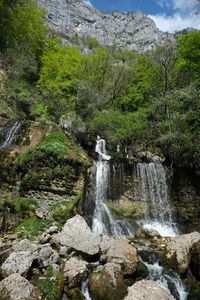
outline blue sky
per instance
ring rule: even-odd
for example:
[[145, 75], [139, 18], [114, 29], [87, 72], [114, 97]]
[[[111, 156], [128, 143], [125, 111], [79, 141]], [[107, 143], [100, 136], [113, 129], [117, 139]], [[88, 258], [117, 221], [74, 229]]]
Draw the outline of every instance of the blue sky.
[[122, 12], [135, 11], [140, 11], [150, 16], [155, 22], [158, 28], [164, 31], [174, 32], [188, 27], [192, 27], [200, 29], [200, 14], [198, 17], [194, 12], [197, 6], [200, 8], [200, 0], [82, 0], [90, 4], [100, 10], [107, 12], [112, 12], [112, 10], [117, 10]]

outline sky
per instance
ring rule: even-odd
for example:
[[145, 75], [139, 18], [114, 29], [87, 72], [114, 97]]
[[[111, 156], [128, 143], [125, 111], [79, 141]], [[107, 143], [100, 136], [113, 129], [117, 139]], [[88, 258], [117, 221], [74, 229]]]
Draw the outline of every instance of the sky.
[[[112, 12], [113, 10], [117, 10], [122, 12], [135, 11], [139, 11], [144, 13], [151, 17], [155, 22], [158, 28], [163, 31], [173, 32], [181, 30], [185, 28], [191, 27], [195, 28], [200, 29], [200, 4], [200, 0], [81, 0], [84, 2], [102, 11], [107, 12]], [[199, 13], [197, 16], [197, 10]]]

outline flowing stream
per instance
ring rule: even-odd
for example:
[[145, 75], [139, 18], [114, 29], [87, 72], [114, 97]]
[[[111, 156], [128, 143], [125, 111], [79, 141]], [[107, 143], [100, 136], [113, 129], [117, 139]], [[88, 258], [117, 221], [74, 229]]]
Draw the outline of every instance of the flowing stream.
[[177, 224], [173, 221], [170, 204], [168, 193], [168, 189], [167, 184], [165, 170], [162, 164], [158, 162], [154, 163], [137, 163], [135, 170], [138, 181], [141, 196], [145, 202], [147, 206], [147, 212], [144, 220], [139, 223], [145, 228], [150, 229], [154, 229], [159, 232], [160, 236], [174, 236], [178, 234]]
[[6, 133], [5, 140], [1, 146], [0, 144], [0, 149], [6, 149], [13, 145], [14, 141], [15, 141], [19, 130], [21, 126], [21, 122], [17, 121], [13, 123], [8, 129]]
[[121, 222], [114, 219], [108, 207], [104, 202], [107, 197], [109, 181], [110, 169], [109, 161], [111, 158], [107, 153], [106, 148], [106, 144], [105, 140], [98, 137], [95, 152], [98, 153], [98, 160], [94, 162], [95, 167], [96, 171], [96, 181], [95, 204], [95, 209], [93, 217], [92, 231], [98, 234], [103, 234], [111, 236], [115, 236], [132, 235], [132, 230], [129, 224], [125, 221]]

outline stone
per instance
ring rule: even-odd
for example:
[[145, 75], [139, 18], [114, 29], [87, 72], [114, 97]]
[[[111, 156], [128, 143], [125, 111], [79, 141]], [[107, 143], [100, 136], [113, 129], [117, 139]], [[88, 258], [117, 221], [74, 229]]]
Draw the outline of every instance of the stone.
[[142, 53], [150, 49], [156, 45], [161, 45], [166, 44], [169, 40], [175, 43], [175, 39], [172, 34], [161, 32], [156, 26], [153, 20], [140, 12], [120, 13], [115, 11], [111, 14], [104, 13], [79, 1], [63, 0], [39, 0], [47, 12], [46, 24], [55, 32], [58, 32], [63, 38], [62, 42], [72, 44], [74, 36], [79, 45], [85, 52], [89, 52], [89, 46], [86, 47], [88, 38], [95, 38], [99, 44], [103, 46], [111, 46], [115, 45], [118, 48], [137, 51]]
[[13, 245], [13, 251], [9, 256], [4, 262], [1, 267], [1, 273], [2, 273], [4, 277], [8, 276], [14, 273], [18, 273], [18, 274], [26, 276], [26, 275], [32, 264], [33, 260], [37, 258], [37, 253], [38, 245], [34, 244], [27, 240], [23, 240]]
[[42, 245], [41, 249], [40, 249], [37, 257], [37, 261], [39, 262], [40, 267], [48, 267], [49, 264], [54, 264], [58, 263], [59, 259], [59, 257], [58, 253], [54, 250], [52, 248], [49, 243], [44, 245]]
[[87, 256], [94, 256], [98, 254], [99, 252], [99, 245], [101, 241], [101, 237], [91, 232], [91, 230], [84, 219], [84, 218], [79, 215], [76, 215], [76, 216], [68, 220], [67, 221], [64, 226], [61, 232], [57, 234], [52, 237], [51, 243], [56, 245], [59, 249], [61, 248], [63, 253], [64, 252], [64, 248], [66, 248], [66, 253], [67, 253], [74, 250], [75, 252], [80, 253]]
[[20, 275], [18, 274], [13, 274], [11, 275], [0, 282], [0, 299], [5, 300], [37, 300], [41, 299], [38, 289], [34, 287], [31, 283]]
[[75, 257], [73, 257], [68, 260], [69, 261], [64, 262], [63, 270], [62, 271], [65, 281], [69, 288], [76, 287], [81, 283], [86, 273], [88, 272], [87, 267], [87, 262], [82, 260]]
[[175, 299], [170, 293], [167, 289], [163, 288], [157, 283], [153, 281], [149, 280], [142, 280], [135, 283], [135, 284], [128, 288], [128, 295], [123, 299], [126, 300], [175, 300]]
[[123, 275], [123, 273], [120, 265], [113, 263], [108, 263], [103, 266], [99, 266], [91, 275], [89, 279], [89, 286], [91, 294], [93, 295], [95, 299], [102, 300], [118, 300], [122, 299], [125, 294], [125, 285]]
[[181, 274], [183, 274], [187, 271], [189, 266], [191, 262], [192, 248], [194, 244], [200, 241], [200, 233], [198, 232], [193, 232], [191, 233], [178, 236], [171, 238], [167, 244], [160, 262], [169, 267], [176, 270], [177, 271]]
[[129, 242], [128, 239], [124, 238], [115, 238], [117, 239], [107, 237], [103, 237], [102, 241], [100, 245], [100, 249], [102, 254], [105, 255], [106, 259], [107, 262], [111, 262], [115, 263], [120, 264], [125, 275], [126, 274], [132, 274], [136, 271], [139, 260], [138, 256], [137, 251]]
[[138, 228], [136, 232], [135, 233], [135, 237], [138, 238], [155, 238], [155, 237], [159, 238], [161, 237], [159, 233], [156, 230], [152, 229]]

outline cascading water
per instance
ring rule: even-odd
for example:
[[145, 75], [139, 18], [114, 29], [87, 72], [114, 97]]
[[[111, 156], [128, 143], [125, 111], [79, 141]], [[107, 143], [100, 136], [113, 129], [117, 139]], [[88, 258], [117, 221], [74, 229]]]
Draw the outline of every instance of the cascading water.
[[124, 222], [116, 221], [113, 217], [108, 207], [103, 201], [107, 198], [109, 181], [110, 169], [109, 161], [111, 157], [107, 155], [106, 146], [105, 140], [99, 138], [98, 136], [95, 152], [98, 153], [98, 161], [94, 162], [96, 170], [96, 181], [95, 204], [95, 212], [94, 210], [92, 229], [94, 233], [109, 235], [114, 236], [131, 235], [132, 231], [128, 223]]
[[155, 281], [161, 286], [170, 290], [174, 297], [178, 300], [186, 300], [188, 295], [188, 293], [180, 278], [178, 274], [172, 271], [167, 271], [161, 266], [159, 264], [157, 260], [155, 260], [150, 263], [146, 263], [144, 262], [147, 267], [149, 272], [148, 279]]
[[136, 163], [136, 175], [138, 179], [139, 187], [141, 195], [147, 206], [145, 220], [141, 221], [141, 223], [144, 228], [157, 230], [161, 236], [174, 236], [178, 234], [178, 231], [176, 225], [173, 221], [171, 211], [169, 199], [165, 172], [164, 168], [162, 164], [158, 162], [154, 163]]
[[12, 145], [16, 138], [18, 132], [21, 126], [21, 122], [17, 121], [15, 122], [11, 125], [12, 126], [8, 128], [5, 138], [5, 140], [1, 146], [0, 144], [0, 149], [6, 149], [10, 147]]

